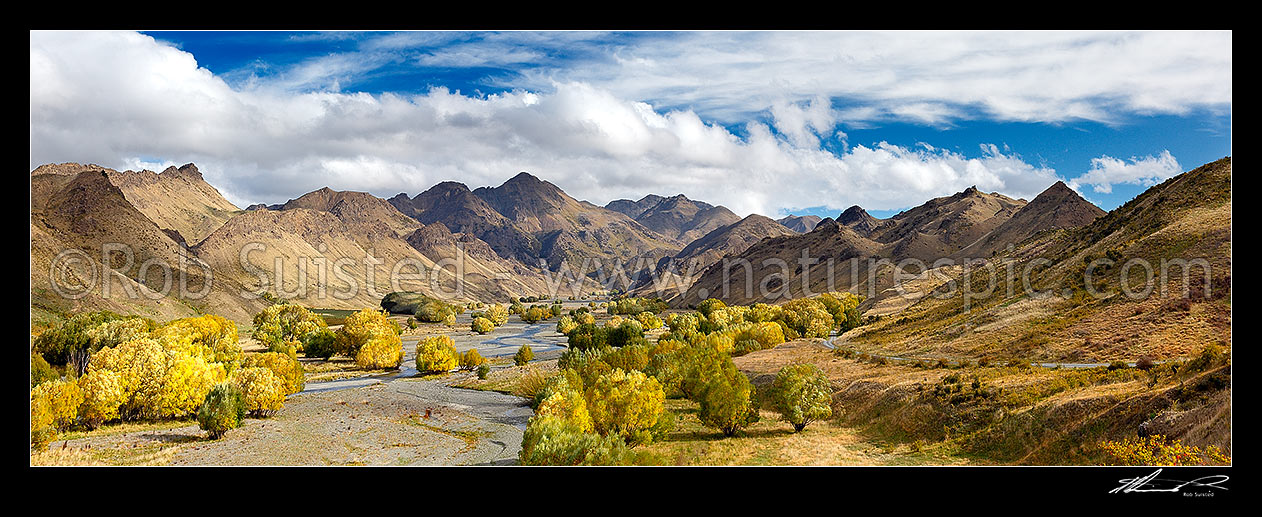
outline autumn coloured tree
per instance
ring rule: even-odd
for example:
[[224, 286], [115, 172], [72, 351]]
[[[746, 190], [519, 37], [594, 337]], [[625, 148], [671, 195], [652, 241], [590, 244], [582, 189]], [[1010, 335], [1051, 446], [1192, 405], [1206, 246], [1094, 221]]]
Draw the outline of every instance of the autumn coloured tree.
[[800, 431], [813, 421], [826, 419], [832, 416], [832, 388], [823, 371], [816, 365], [807, 363], [787, 365], [778, 372], [771, 387], [770, 398], [775, 409], [781, 413], [783, 419], [794, 426], [795, 431]]
[[444, 373], [455, 369], [459, 363], [459, 356], [454, 347], [454, 343], [448, 335], [438, 335], [425, 338], [418, 342], [416, 353], [416, 369], [422, 373]]

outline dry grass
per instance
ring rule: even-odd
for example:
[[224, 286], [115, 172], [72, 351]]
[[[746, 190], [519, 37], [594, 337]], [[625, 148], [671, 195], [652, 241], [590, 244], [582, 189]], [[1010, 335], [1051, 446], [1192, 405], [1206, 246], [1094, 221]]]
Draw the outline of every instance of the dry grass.
[[667, 400], [667, 409], [676, 415], [676, 428], [663, 440], [642, 448], [674, 465], [784, 465], [807, 466], [836, 465], [885, 465], [964, 464], [969, 462], [953, 455], [950, 447], [944, 444], [920, 447], [910, 444], [884, 445], [871, 442], [854, 428], [841, 426], [829, 421], [812, 423], [801, 432], [795, 434], [791, 425], [778, 420], [777, 413], [762, 410], [760, 421], [731, 437], [726, 437], [719, 431], [702, 426], [696, 414], [696, 404], [682, 399]]
[[515, 366], [507, 368], [494, 370], [488, 374], [487, 379], [478, 379], [474, 376], [452, 384], [457, 387], [510, 394], [530, 398], [546, 384], [547, 379], [558, 372], [556, 359], [544, 361], [533, 361], [524, 366], [519, 367]]

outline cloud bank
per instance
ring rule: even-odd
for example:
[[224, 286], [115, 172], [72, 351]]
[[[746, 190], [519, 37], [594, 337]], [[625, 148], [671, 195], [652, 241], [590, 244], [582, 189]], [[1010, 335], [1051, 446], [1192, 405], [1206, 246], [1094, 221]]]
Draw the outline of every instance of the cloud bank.
[[[838, 127], [845, 120], [894, 116], [941, 123], [970, 105], [1004, 118], [1051, 120], [1053, 114], [1107, 118], [1106, 110], [1082, 99], [1098, 97], [1133, 110], [1180, 110], [1206, 103], [1230, 102], [1230, 86], [1199, 89], [1180, 81], [1124, 97], [1109, 93], [1117, 81], [1143, 79], [1099, 67], [1128, 66], [1114, 54], [1152, 43], [1139, 36], [1086, 46], [1086, 54], [1100, 56], [1093, 66], [1071, 70], [1074, 74], [1106, 76], [1069, 91], [1039, 83], [1041, 67], [1065, 66], [1072, 39], [1036, 34], [1013, 51], [965, 52], [995, 36], [927, 35], [811, 45], [777, 35], [684, 34], [674, 48], [653, 40], [631, 49], [616, 49], [611, 63], [566, 73], [541, 67], [524, 71], [521, 86], [495, 95], [469, 96], [438, 87], [419, 94], [341, 92], [327, 78], [361, 71], [379, 61], [334, 56], [304, 62], [270, 80], [228, 81], [199, 66], [193, 55], [144, 35], [125, 32], [31, 33], [31, 167], [50, 162], [92, 162], [116, 168], [160, 168], [192, 161], [233, 203], [278, 202], [324, 186], [390, 196], [399, 192], [415, 194], [445, 179], [476, 186], [497, 185], [523, 169], [556, 184], [575, 197], [602, 204], [617, 198], [681, 193], [745, 213], [778, 214], [815, 205], [840, 210], [854, 203], [876, 210], [906, 207], [971, 186], [1029, 199], [1058, 179], [1054, 170], [1029, 164], [1021, 156], [984, 144], [973, 157], [924, 145], [913, 149], [884, 143], [828, 151], [821, 141], [846, 138]], [[1119, 181], [1146, 181], [1160, 173], [1145, 163], [1116, 164], [1103, 157], [1080, 181], [1099, 190]], [[422, 59], [441, 64], [470, 58], [527, 61], [538, 57], [529, 52], [488, 52], [476, 42], [426, 53]], [[746, 121], [739, 136], [715, 121], [757, 107], [770, 115], [767, 122]], [[736, 73], [756, 63], [769, 68], [764, 85], [738, 91]], [[1003, 87], [987, 81], [1014, 59], [1031, 61]], [[873, 101], [863, 108], [835, 108], [828, 99], [839, 92]], [[876, 67], [891, 61], [915, 72], [908, 77], [879, 72]], [[1001, 94], [1012, 87], [1040, 91], [1034, 100]], [[407, 47], [409, 38], [373, 42], [373, 49]], [[959, 64], [943, 71], [919, 70], [942, 62]], [[918, 62], [902, 63], [918, 52], [929, 54]], [[691, 42], [701, 38], [703, 45], [681, 53]], [[568, 34], [580, 46], [588, 35]], [[950, 93], [932, 88], [951, 83]], [[760, 45], [743, 46], [752, 36]], [[782, 69], [773, 57], [784, 56]]]

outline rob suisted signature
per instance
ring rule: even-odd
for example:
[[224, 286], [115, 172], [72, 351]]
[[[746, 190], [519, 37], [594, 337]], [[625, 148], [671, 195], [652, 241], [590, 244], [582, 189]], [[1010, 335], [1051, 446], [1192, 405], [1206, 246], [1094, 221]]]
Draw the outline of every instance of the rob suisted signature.
[[1147, 476], [1120, 480], [1121, 485], [1113, 489], [1108, 493], [1127, 493], [1146, 492], [1177, 493], [1186, 487], [1202, 487], [1212, 489], [1227, 490], [1227, 487], [1219, 486], [1230, 478], [1225, 475], [1211, 475], [1188, 481], [1183, 481], [1167, 479], [1162, 479], [1157, 477], [1163, 470], [1159, 469]]

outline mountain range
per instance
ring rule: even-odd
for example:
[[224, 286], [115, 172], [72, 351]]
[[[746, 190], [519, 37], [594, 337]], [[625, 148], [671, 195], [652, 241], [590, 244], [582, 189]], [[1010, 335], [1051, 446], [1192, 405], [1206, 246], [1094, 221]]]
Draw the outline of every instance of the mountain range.
[[[679, 195], [647, 195], [636, 201], [622, 199], [600, 206], [573, 198], [554, 184], [523, 171], [499, 186], [473, 188], [447, 180], [413, 196], [403, 192], [386, 200], [367, 193], [322, 188], [282, 203], [237, 208], [206, 182], [193, 163], [161, 171], [117, 171], [100, 166], [65, 163], [42, 165], [31, 172], [32, 310], [56, 312], [96, 306], [166, 317], [209, 311], [240, 319], [256, 311], [264, 302], [239, 295], [261, 292], [327, 309], [376, 306], [383, 294], [395, 290], [454, 292], [456, 261], [465, 272], [463, 299], [499, 299], [547, 292], [550, 277], [567, 269], [588, 274], [583, 281], [594, 289], [611, 288], [665, 298], [677, 307], [694, 304], [708, 296], [725, 296], [732, 302], [773, 301], [768, 297], [722, 294], [723, 259], [748, 259], [759, 282], [774, 272], [761, 264], [775, 257], [795, 265], [803, 248], [824, 259], [870, 258], [931, 260], [951, 256], [987, 257], [1043, 233], [1088, 225], [1104, 213], [1060, 182], [1029, 202], [971, 188], [951, 196], [937, 198], [886, 219], [874, 218], [857, 205], [832, 218], [789, 216], [777, 221], [757, 214], [741, 218], [729, 209]], [[114, 278], [115, 284], [161, 292], [165, 281], [153, 266], [142, 271], [141, 264], [150, 259], [173, 265], [184, 259], [199, 264], [213, 285], [205, 298], [194, 300], [142, 296], [121, 298], [117, 288], [107, 296], [92, 293], [72, 301], [53, 294], [49, 270], [90, 283], [89, 271], [101, 271], [101, 245], [118, 242], [135, 249], [132, 264], [111, 261], [128, 278]], [[815, 285], [825, 277], [821, 264], [800, 267], [773, 283]], [[388, 285], [392, 266], [434, 275], [435, 285]], [[68, 248], [91, 256], [90, 262], [53, 267], [57, 255]], [[593, 271], [620, 265], [631, 283], [619, 286]], [[790, 286], [781, 292], [791, 297], [803, 292]], [[355, 294], [342, 298], [329, 294], [346, 292], [358, 286]], [[676, 289], [658, 293], [664, 281]]]

